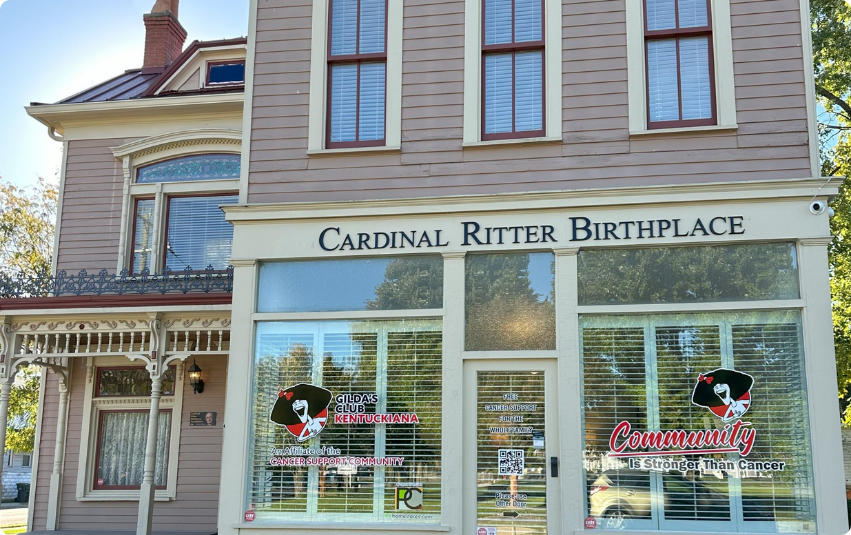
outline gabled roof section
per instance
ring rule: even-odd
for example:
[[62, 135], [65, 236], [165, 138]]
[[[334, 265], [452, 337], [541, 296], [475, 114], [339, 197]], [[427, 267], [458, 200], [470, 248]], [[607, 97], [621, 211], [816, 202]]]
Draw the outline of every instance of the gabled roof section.
[[[245, 47], [247, 43], [247, 38], [237, 38], [224, 40], [203, 42], [195, 41], [151, 83], [143, 96], [154, 96], [160, 94], [173, 94], [180, 91], [181, 84], [187, 76], [191, 76], [199, 68], [204, 69], [201, 73], [201, 82], [197, 87], [193, 85], [188, 91], [202, 92], [219, 91], [221, 88], [205, 87], [203, 80], [206, 80], [206, 62], [203, 58], [214, 55], [214, 59], [224, 59], [245, 60]], [[239, 90], [243, 90], [245, 84], [239, 84]], [[229, 87], [233, 90], [234, 86]]]
[[60, 101], [56, 104], [75, 104], [93, 102], [119, 101], [158, 96], [175, 96], [208, 93], [244, 91], [244, 85], [233, 85], [225, 87], [204, 87], [202, 83], [195, 86], [168, 88], [163, 87], [180, 76], [184, 70], [192, 69], [196, 70], [207, 65], [196, 59], [206, 51], [217, 50], [232, 50], [229, 55], [244, 59], [245, 55], [244, 48], [247, 42], [245, 37], [240, 38], [201, 42], [196, 40], [161, 73], [143, 73], [141, 69], [133, 69], [102, 83]]

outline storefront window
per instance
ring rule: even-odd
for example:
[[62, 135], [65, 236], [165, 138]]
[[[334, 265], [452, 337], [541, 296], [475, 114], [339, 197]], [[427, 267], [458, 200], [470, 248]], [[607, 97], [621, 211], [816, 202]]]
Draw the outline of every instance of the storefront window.
[[795, 245], [791, 243], [727, 245], [717, 246], [582, 250], [579, 254], [579, 305], [589, 305], [737, 301], [799, 298], [798, 264]]
[[554, 257], [553, 253], [511, 253], [507, 254], [471, 254], [466, 257], [465, 310], [466, 320], [465, 345], [466, 351], [511, 350], [555, 350]]
[[440, 320], [392, 321], [261, 322], [257, 325], [248, 506], [258, 521], [398, 522], [437, 523], [440, 518], [442, 332]]
[[797, 312], [775, 312], [655, 316], [586, 316], [581, 319], [585, 456], [588, 512], [606, 529], [785, 533], [813, 533], [816, 527], [809, 425], [800, 318]]
[[443, 307], [443, 256], [424, 256], [392, 257], [338, 260], [274, 262], [262, 264], [260, 270], [260, 291], [258, 297], [258, 312], [311, 312], [334, 311], [426, 309], [438, 309]]

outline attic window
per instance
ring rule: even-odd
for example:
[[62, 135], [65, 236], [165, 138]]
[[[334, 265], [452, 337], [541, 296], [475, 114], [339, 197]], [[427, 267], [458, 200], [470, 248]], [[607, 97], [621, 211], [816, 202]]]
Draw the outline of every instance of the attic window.
[[245, 65], [245, 61], [226, 61], [228, 62], [209, 63], [207, 73], [207, 85], [211, 86], [231, 84], [240, 84], [244, 83]]

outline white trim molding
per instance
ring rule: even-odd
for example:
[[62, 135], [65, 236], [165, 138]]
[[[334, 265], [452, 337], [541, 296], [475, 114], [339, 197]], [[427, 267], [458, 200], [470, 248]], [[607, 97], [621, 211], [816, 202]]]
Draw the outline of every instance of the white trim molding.
[[171, 149], [209, 144], [214, 145], [242, 145], [242, 132], [234, 129], [192, 129], [153, 136], [130, 142], [110, 149], [117, 159], [126, 156], [136, 159], [159, 152]]
[[[312, 155], [326, 153], [327, 73], [328, 68], [327, 57], [328, 30], [331, 0], [314, 0], [312, 15], [309, 111], [308, 148], [307, 154]], [[386, 75], [385, 116], [385, 142], [384, 149], [398, 150], [401, 145], [402, 92], [403, 5], [402, 0], [391, 0], [387, 2]], [[358, 152], [357, 148], [350, 152]], [[370, 147], [374, 152], [377, 148]]]
[[[482, 116], [481, 41], [483, 0], [465, 0], [465, 26], [463, 146], [501, 145], [503, 141], [483, 141], [481, 132]], [[545, 59], [544, 63], [545, 83], [544, 89], [545, 99], [545, 138], [533, 138], [537, 141], [561, 140], [563, 124], [562, 119], [563, 94], [562, 87], [563, 67], [562, 58], [563, 51], [562, 34], [562, 2], [558, 0], [544, 0], [544, 49]]]
[[[715, 83], [717, 128], [725, 129], [735, 129], [737, 125], [731, 25], [729, 0], [710, 0], [711, 6]], [[643, 0], [626, 0], [629, 129], [631, 136], [655, 132], [648, 128], [648, 121], [644, 33], [644, 11]], [[691, 126], [673, 129], [665, 129], [666, 133], [691, 131]], [[696, 127], [702, 131], [706, 128]]]

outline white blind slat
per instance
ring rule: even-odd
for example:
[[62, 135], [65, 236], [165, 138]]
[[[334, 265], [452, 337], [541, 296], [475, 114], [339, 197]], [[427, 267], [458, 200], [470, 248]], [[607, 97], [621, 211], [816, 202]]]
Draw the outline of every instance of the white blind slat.
[[512, 0], [485, 0], [485, 45], [512, 43]]
[[385, 116], [385, 63], [362, 63], [360, 69], [359, 137], [359, 141], [374, 140], [384, 139]]
[[333, 0], [331, 10], [332, 10], [331, 23], [331, 56], [353, 54], [357, 53], [357, 20], [358, 0]]
[[511, 132], [513, 108], [512, 103], [512, 87], [513, 83], [512, 66], [512, 54], [490, 54], [485, 57], [485, 133], [496, 133]]
[[682, 110], [683, 120], [708, 118], [712, 116], [711, 101], [711, 85], [709, 72], [708, 37], [702, 36], [698, 37], [681, 38], [679, 42], [682, 92]]
[[539, 130], [543, 128], [543, 91], [542, 52], [538, 50], [526, 52], [517, 52], [515, 56], [515, 98], [516, 102], [515, 131], [528, 131]]
[[651, 31], [671, 29], [676, 28], [676, 0], [646, 0], [646, 8], [647, 30]]
[[225, 204], [234, 204], [238, 202], [238, 196], [228, 196], [200, 197], [179, 197], [169, 199], [168, 229], [167, 236], [166, 268], [177, 271], [185, 270], [188, 265], [197, 270], [204, 270], [209, 264], [218, 269], [224, 269], [230, 260], [233, 236], [233, 226], [225, 218], [225, 214], [218, 206]]
[[650, 117], [650, 122], [669, 121], [679, 120], [677, 61], [677, 48], [676, 39], [650, 40], [647, 45]]
[[385, 0], [361, 0], [360, 12], [359, 45], [359, 54], [365, 54], [385, 52]]
[[542, 14], [541, 12], [542, 4], [541, 0], [515, 0], [515, 42], [541, 41], [542, 37]]
[[331, 69], [330, 141], [335, 142], [347, 142], [356, 140], [356, 114], [358, 74], [358, 64], [334, 64]]

